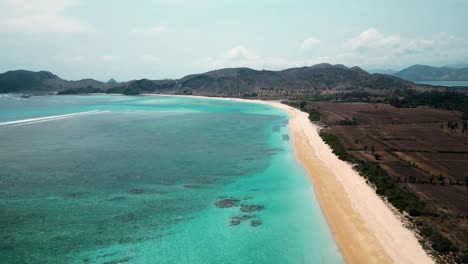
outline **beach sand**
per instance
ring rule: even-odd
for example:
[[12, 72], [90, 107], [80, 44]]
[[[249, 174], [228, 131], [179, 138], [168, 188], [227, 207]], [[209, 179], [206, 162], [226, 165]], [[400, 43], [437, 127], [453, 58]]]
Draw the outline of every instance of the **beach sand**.
[[332, 152], [329, 146], [324, 143], [318, 133], [318, 127], [309, 121], [308, 114], [286, 105], [277, 102], [227, 98], [216, 98], [206, 97], [204, 98], [231, 100], [266, 104], [286, 110], [290, 116], [289, 122], [293, 145], [296, 157], [309, 174], [320, 205], [332, 232], [334, 238], [346, 262], [359, 264], [370, 263], [403, 263], [407, 264], [414, 263], [434, 263], [433, 259], [429, 257], [420, 244], [414, 233], [404, 226], [404, 222], [398, 214], [382, 198], [378, 196], [373, 188], [366, 183], [365, 179], [356, 172], [350, 164], [340, 160]]
[[296, 157], [307, 171], [311, 178], [321, 207], [344, 258], [347, 263], [435, 263], [424, 250], [413, 232], [404, 226], [403, 222], [397, 213], [376, 194], [375, 190], [366, 183], [365, 179], [354, 170], [352, 165], [340, 160], [333, 154], [331, 149], [321, 139], [318, 132], [318, 127], [309, 121], [308, 114], [280, 103], [271, 102], [270, 105], [284, 109], [291, 115], [290, 128]]

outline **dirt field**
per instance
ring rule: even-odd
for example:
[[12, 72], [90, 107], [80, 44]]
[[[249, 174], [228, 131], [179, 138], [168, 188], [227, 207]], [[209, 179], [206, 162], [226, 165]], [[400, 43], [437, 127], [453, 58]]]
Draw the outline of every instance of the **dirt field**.
[[[324, 122], [328, 125], [331, 132], [341, 138], [348, 150], [355, 155], [372, 161], [377, 161], [371, 151], [372, 146], [375, 152], [381, 156], [379, 162], [391, 168], [397, 165], [398, 169], [394, 176], [406, 177], [413, 176], [428, 180], [433, 176], [443, 175], [447, 184], [453, 183], [464, 184], [464, 178], [468, 176], [468, 131], [462, 133], [463, 123], [461, 112], [440, 110], [428, 108], [396, 108], [389, 105], [381, 104], [351, 103], [321, 103], [312, 104], [324, 114]], [[357, 125], [337, 125], [337, 122], [345, 120], [355, 120]], [[448, 121], [458, 125], [458, 129], [450, 129], [447, 125]], [[409, 175], [400, 175], [407, 170]]]
[[[328, 126], [327, 130], [339, 137], [350, 154], [360, 160], [378, 162], [396, 181], [412, 190], [422, 198], [436, 211], [441, 213], [443, 217], [431, 219], [432, 223], [458, 246], [465, 249], [468, 247], [468, 188], [465, 183], [468, 179], [468, 130], [463, 131], [462, 113], [455, 111], [440, 110], [429, 108], [398, 108], [385, 104], [351, 103], [315, 102], [308, 103], [307, 107], [319, 110], [322, 115], [322, 122]], [[348, 121], [348, 125], [338, 125], [344, 121]]]

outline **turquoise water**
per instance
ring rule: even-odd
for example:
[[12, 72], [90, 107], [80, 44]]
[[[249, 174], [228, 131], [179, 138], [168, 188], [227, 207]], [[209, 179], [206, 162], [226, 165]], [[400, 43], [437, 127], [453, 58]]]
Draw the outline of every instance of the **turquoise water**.
[[[343, 263], [340, 255], [316, 200], [307, 175], [295, 160], [289, 140], [288, 117], [284, 112], [266, 105], [228, 101], [173, 97], [79, 96], [47, 96], [24, 98], [9, 95], [0, 97], [0, 225], [1, 230], [0, 263], [301, 263]], [[219, 208], [221, 202], [231, 202], [232, 207]], [[33, 119], [48, 116], [57, 116], [49, 119]], [[21, 119], [32, 119], [25, 122], [13, 122]], [[60, 116], [82, 112], [86, 114]]]

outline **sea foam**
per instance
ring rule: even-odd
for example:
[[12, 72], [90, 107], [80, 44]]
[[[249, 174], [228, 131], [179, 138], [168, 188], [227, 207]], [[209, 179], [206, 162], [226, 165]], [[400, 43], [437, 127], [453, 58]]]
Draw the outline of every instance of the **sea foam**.
[[109, 111], [92, 110], [92, 111], [81, 112], [69, 114], [59, 115], [50, 116], [35, 118], [25, 119], [12, 121], [0, 122], [0, 127], [7, 126], [14, 127], [12, 126], [17, 126], [26, 125], [45, 122], [58, 120], [62, 119], [69, 118], [86, 115], [102, 113], [109, 112]]

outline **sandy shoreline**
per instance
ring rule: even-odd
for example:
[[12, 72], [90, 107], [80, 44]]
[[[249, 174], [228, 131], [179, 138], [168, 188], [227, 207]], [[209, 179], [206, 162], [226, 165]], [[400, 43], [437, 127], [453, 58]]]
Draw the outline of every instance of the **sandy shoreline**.
[[[332, 152], [328, 145], [323, 142], [318, 133], [317, 127], [310, 122], [307, 114], [291, 107], [280, 103], [256, 100], [205, 97], [205, 98], [251, 102], [266, 104], [285, 110], [290, 116], [289, 122], [293, 145], [296, 157], [306, 170], [311, 178], [320, 205], [332, 232], [334, 238], [346, 262], [347, 263], [435, 263], [425, 252], [412, 231], [405, 227], [397, 214], [386, 204], [354, 169], [351, 165], [338, 159]], [[197, 96], [187, 96], [191, 97], [201, 97]]]
[[308, 114], [280, 103], [271, 102], [270, 105], [284, 109], [291, 115], [290, 128], [296, 157], [306, 169], [314, 184], [315, 192], [325, 216], [344, 258], [347, 263], [435, 263], [425, 252], [412, 231], [404, 227], [403, 223], [399, 218], [365, 181], [349, 164], [338, 159], [332, 152], [328, 145], [323, 142], [318, 133], [318, 128], [309, 121]]

